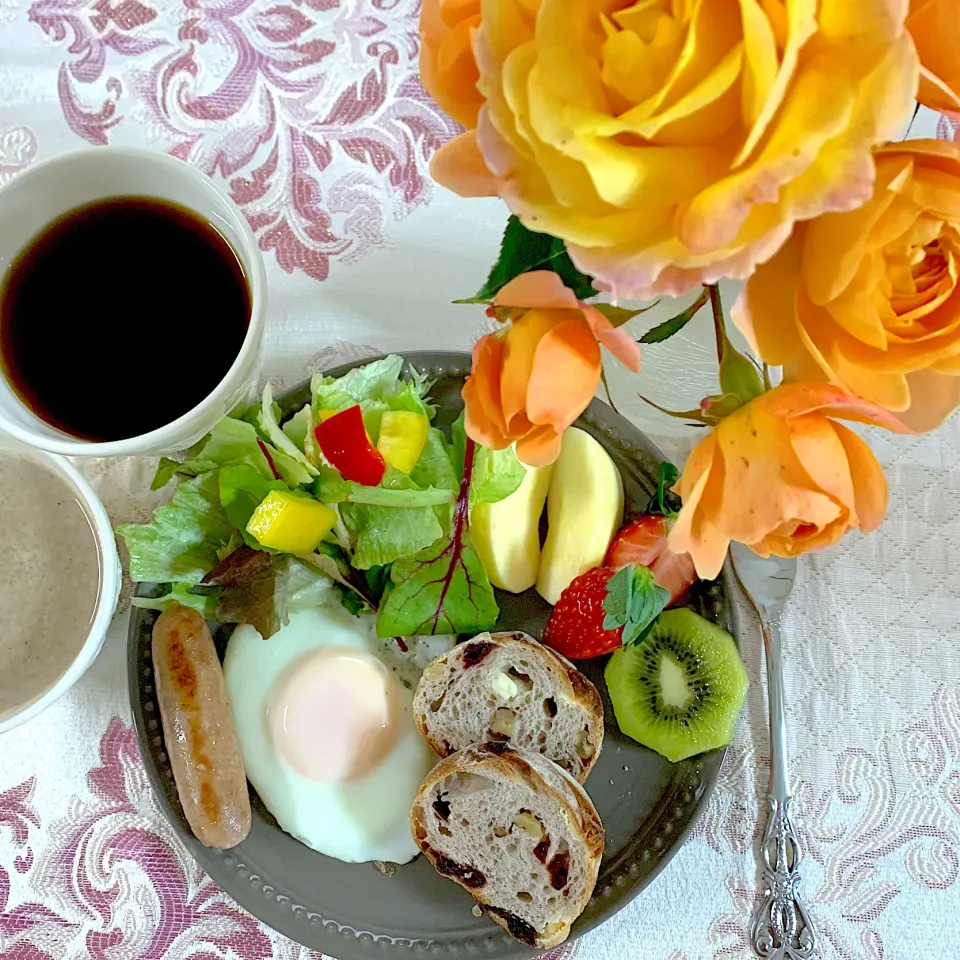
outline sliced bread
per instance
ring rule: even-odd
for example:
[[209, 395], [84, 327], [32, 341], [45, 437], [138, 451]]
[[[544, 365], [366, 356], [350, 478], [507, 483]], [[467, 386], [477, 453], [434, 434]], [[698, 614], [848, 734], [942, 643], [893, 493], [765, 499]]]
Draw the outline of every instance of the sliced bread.
[[601, 751], [604, 729], [602, 700], [593, 684], [568, 661], [522, 632], [483, 633], [431, 662], [425, 669], [414, 697], [414, 717], [423, 737], [440, 756], [447, 756], [472, 744], [493, 741], [506, 743], [517, 749], [538, 752], [551, 759], [582, 783], [593, 767]]
[[470, 746], [440, 762], [422, 784], [411, 811], [411, 827], [418, 846], [440, 874], [458, 883], [471, 893], [484, 911], [511, 935], [531, 947], [547, 949], [566, 940], [572, 924], [589, 902], [598, 874], [604, 843], [602, 823], [584, 789], [556, 764], [537, 753], [515, 751], [502, 742]]

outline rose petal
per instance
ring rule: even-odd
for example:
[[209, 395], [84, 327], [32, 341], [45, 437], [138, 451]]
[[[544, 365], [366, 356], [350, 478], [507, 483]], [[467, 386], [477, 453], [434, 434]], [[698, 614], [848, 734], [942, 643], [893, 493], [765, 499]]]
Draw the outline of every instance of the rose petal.
[[[554, 310], [532, 309], [513, 321], [504, 338], [504, 349], [502, 373], [500, 384], [502, 412], [507, 425], [519, 414], [529, 418], [528, 399], [529, 383], [534, 370], [535, 359], [541, 340], [557, 325], [573, 316], [579, 319], [579, 312]], [[552, 389], [563, 389], [561, 382], [555, 379]]]
[[796, 302], [804, 234], [801, 227], [795, 236], [782, 247], [780, 251], [746, 282], [731, 310], [731, 320], [747, 339], [754, 351], [770, 365], [782, 365], [797, 355], [803, 348], [797, 331]]
[[560, 432], [575, 421], [593, 398], [600, 384], [601, 368], [600, 349], [587, 324], [579, 317], [558, 323], [538, 341], [533, 365], [526, 392], [526, 413], [533, 424], [550, 424]]
[[533, 467], [546, 466], [554, 462], [559, 455], [562, 441], [562, 433], [558, 432], [549, 426], [541, 426], [534, 429], [519, 439], [516, 445], [516, 455], [521, 462]]
[[501, 436], [507, 436], [508, 432], [501, 404], [501, 395], [502, 371], [505, 354], [504, 338], [495, 334], [490, 334], [477, 341], [473, 348], [471, 378], [474, 383], [473, 389], [479, 406], [485, 418]]
[[623, 328], [615, 328], [607, 317], [594, 307], [584, 304], [583, 309], [583, 314], [596, 339], [630, 370], [635, 373], [639, 373], [641, 369], [641, 354], [639, 345]]
[[503, 449], [510, 445], [510, 439], [506, 437], [486, 415], [477, 395], [477, 385], [475, 377], [467, 377], [462, 392], [465, 408], [465, 415], [464, 424], [467, 435], [480, 444], [491, 449]]
[[678, 554], [690, 553], [699, 577], [713, 580], [720, 572], [731, 541], [710, 520], [708, 500], [715, 499], [708, 494], [708, 484], [713, 487], [722, 487], [723, 469], [722, 460], [716, 456], [716, 435], [711, 433], [695, 447], [688, 459], [676, 489], [681, 493], [684, 502], [678, 517], [669, 534], [668, 541], [671, 550]]
[[498, 305], [531, 308], [578, 308], [578, 302], [572, 290], [565, 285], [559, 275], [554, 272], [540, 270], [521, 274], [502, 287], [494, 297], [494, 303]]
[[468, 130], [441, 146], [431, 159], [430, 170], [432, 178], [442, 185], [463, 197], [497, 196], [499, 191], [498, 181], [489, 171], [477, 146], [476, 131]]
[[839, 423], [832, 423], [833, 428], [845, 451], [853, 486], [855, 511], [859, 529], [866, 534], [874, 530], [881, 524], [886, 512], [888, 495], [887, 482], [874, 454], [863, 440], [850, 429]]
[[754, 401], [775, 417], [784, 418], [820, 410], [830, 417], [872, 424], [896, 432], [908, 433], [912, 432], [903, 422], [878, 405], [849, 394], [832, 384], [811, 382], [781, 385]]
[[798, 460], [810, 479], [811, 483], [827, 494], [840, 505], [847, 506], [854, 504], [854, 489], [843, 446], [838, 439], [832, 422], [817, 412], [787, 419], [785, 423], [790, 435], [790, 441]]
[[910, 397], [910, 408], [900, 415], [903, 422], [915, 433], [924, 433], [936, 428], [960, 407], [960, 375], [944, 375], [932, 370], [925, 370], [907, 375], [906, 379]]

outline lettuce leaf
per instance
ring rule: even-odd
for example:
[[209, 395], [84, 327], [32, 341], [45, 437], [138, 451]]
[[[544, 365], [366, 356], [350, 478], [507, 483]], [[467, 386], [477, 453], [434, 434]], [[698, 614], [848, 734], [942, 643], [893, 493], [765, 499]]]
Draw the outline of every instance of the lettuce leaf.
[[377, 631], [380, 636], [401, 636], [421, 634], [474, 633], [491, 629], [500, 614], [493, 590], [469, 532], [469, 513], [470, 491], [477, 452], [474, 442], [468, 438], [465, 442], [463, 471], [449, 536], [441, 538], [415, 555], [396, 560], [391, 569], [392, 586], [385, 593], [378, 611]]
[[306, 452], [305, 443], [307, 435], [312, 425], [312, 412], [308, 403], [282, 424], [282, 429], [285, 435], [300, 449]]
[[322, 572], [287, 555], [272, 555], [243, 546], [233, 552], [208, 574], [204, 582], [218, 588], [216, 619], [224, 623], [250, 624], [267, 640], [288, 622], [290, 615], [301, 610], [318, 608], [337, 599], [331, 580]]
[[452, 453], [441, 430], [432, 426], [428, 431], [424, 447], [416, 464], [409, 475], [411, 480], [422, 488], [432, 487], [448, 491], [455, 495], [459, 485], [458, 473], [451, 459]]
[[189, 584], [179, 583], [169, 584], [169, 589], [157, 597], [133, 597], [131, 603], [134, 607], [162, 612], [175, 602], [196, 610], [207, 620], [215, 619], [220, 592], [215, 588], [202, 592], [197, 588]]
[[493, 503], [501, 501], [514, 492], [520, 485], [525, 475], [525, 469], [518, 459], [512, 447], [497, 451], [481, 447], [477, 451], [473, 483], [471, 484], [470, 501], [471, 508], [479, 503]]
[[429, 486], [423, 488], [393, 468], [389, 468], [380, 486], [372, 487], [354, 483], [345, 479], [333, 468], [321, 466], [319, 476], [314, 482], [312, 491], [316, 499], [328, 504], [353, 503], [402, 508], [411, 507], [436, 506], [453, 503], [455, 499], [455, 488], [440, 488]]
[[378, 613], [377, 630], [379, 636], [439, 635], [461, 633], [473, 634], [491, 629], [496, 625], [499, 609], [481, 560], [467, 530], [463, 529], [459, 534], [449, 539], [442, 539], [416, 555], [398, 560], [390, 570], [394, 586], [386, 594]]
[[190, 479], [225, 465], [247, 465], [256, 470], [264, 479], [273, 480], [279, 475], [291, 489], [312, 482], [314, 478], [298, 460], [285, 454], [259, 436], [256, 428], [247, 421], [231, 417], [224, 417], [215, 426], [202, 445], [196, 457], [180, 462], [167, 458], [161, 459], [151, 486], [154, 490], [162, 487], [172, 479]]
[[256, 430], [250, 423], [231, 417], [224, 417], [216, 424], [198, 455], [197, 460], [211, 462], [218, 465], [235, 464], [245, 464], [254, 468], [264, 479], [271, 480], [275, 479], [274, 472], [261, 444]]
[[[504, 499], [519, 487], [525, 475], [525, 469], [518, 459], [512, 447], [508, 447], [502, 450], [494, 450], [477, 445], [474, 460], [472, 481], [470, 487], [470, 509], [480, 503], [494, 503]], [[455, 462], [463, 465], [467, 440], [464, 425], [464, 416], [462, 412], [451, 428], [453, 455]]]
[[340, 512], [345, 523], [355, 536], [356, 541], [351, 562], [355, 568], [362, 570], [375, 566], [383, 566], [403, 557], [414, 554], [446, 535], [433, 507], [392, 507], [345, 502], [340, 504]]
[[311, 386], [315, 409], [342, 409], [365, 400], [382, 400], [389, 391], [395, 390], [400, 380], [404, 362], [402, 357], [391, 355], [353, 369], [340, 378], [334, 379], [318, 374], [313, 377]]
[[[278, 420], [272, 393], [272, 388], [268, 380], [264, 387], [262, 400], [257, 418], [257, 426], [267, 440], [275, 447], [279, 454], [296, 462], [305, 472], [307, 479], [300, 482], [308, 482], [317, 475], [317, 469], [307, 458], [305, 454], [281, 429]], [[280, 464], [276, 463], [279, 470]]]
[[399, 508], [418, 507], [434, 507], [442, 505], [451, 505], [455, 499], [454, 491], [434, 488], [418, 489], [413, 486], [406, 488], [398, 488], [372, 487], [353, 484], [345, 502]]
[[129, 555], [129, 570], [131, 579], [137, 582], [175, 582], [192, 585], [198, 583], [219, 561], [218, 551], [230, 540], [233, 528], [220, 502], [219, 479], [216, 472], [208, 472], [192, 480], [180, 482], [171, 500], [157, 509], [151, 522], [146, 524], [124, 524], [117, 527], [117, 534], [124, 539]]
[[261, 440], [260, 443], [269, 449], [273, 463], [281, 477], [290, 488], [312, 484], [315, 475], [308, 471], [299, 460], [289, 456], [281, 451], [275, 449]]
[[165, 457], [161, 457], [153, 479], [150, 486], [151, 491], [156, 491], [167, 485], [172, 479], [192, 479], [204, 473], [217, 468], [218, 462], [197, 458], [180, 461]]

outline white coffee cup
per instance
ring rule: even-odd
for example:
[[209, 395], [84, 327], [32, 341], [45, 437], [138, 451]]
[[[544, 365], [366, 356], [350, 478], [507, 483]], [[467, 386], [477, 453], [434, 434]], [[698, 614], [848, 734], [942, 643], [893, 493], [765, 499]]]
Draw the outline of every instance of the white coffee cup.
[[[247, 333], [237, 357], [223, 379], [201, 403], [174, 421], [148, 433], [117, 441], [93, 442], [73, 437], [40, 419], [20, 399], [0, 371], [0, 430], [40, 449], [71, 456], [156, 455], [184, 450], [210, 431], [217, 421], [244, 400], [257, 374], [266, 315], [266, 278], [262, 257], [254, 235], [239, 208], [217, 184], [189, 164], [161, 153], [137, 148], [101, 147], [55, 157], [29, 168], [0, 188], [0, 279], [16, 257], [43, 228], [72, 209], [100, 199], [119, 196], [147, 196], [176, 203], [191, 210], [210, 222], [232, 246], [246, 275], [250, 290], [251, 312]], [[117, 398], [116, 402], [135, 402], [135, 398]]]
[[[82, 676], [100, 652], [117, 605], [122, 579], [121, 568], [111, 523], [102, 503], [86, 480], [66, 458], [27, 446], [11, 437], [0, 435], [0, 454], [25, 456], [48, 468], [64, 480], [86, 513], [95, 538], [96, 556], [90, 555], [89, 562], [99, 564], [99, 592], [87, 636], [62, 676], [52, 678], [49, 686], [30, 702], [14, 710], [0, 715], [0, 734], [7, 732], [38, 715], [68, 691]], [[56, 583], [38, 583], [35, 588], [39, 591], [58, 589]], [[39, 643], [47, 638], [35, 638]]]

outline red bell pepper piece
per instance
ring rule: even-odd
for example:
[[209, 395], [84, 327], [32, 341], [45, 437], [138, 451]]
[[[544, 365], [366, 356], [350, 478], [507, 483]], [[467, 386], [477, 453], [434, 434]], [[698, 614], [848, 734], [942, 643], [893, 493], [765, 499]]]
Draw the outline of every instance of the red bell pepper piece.
[[378, 486], [386, 471], [386, 463], [381, 453], [370, 441], [365, 431], [360, 405], [355, 405], [330, 417], [316, 426], [315, 437], [319, 447], [325, 457], [347, 480], [367, 486]]

